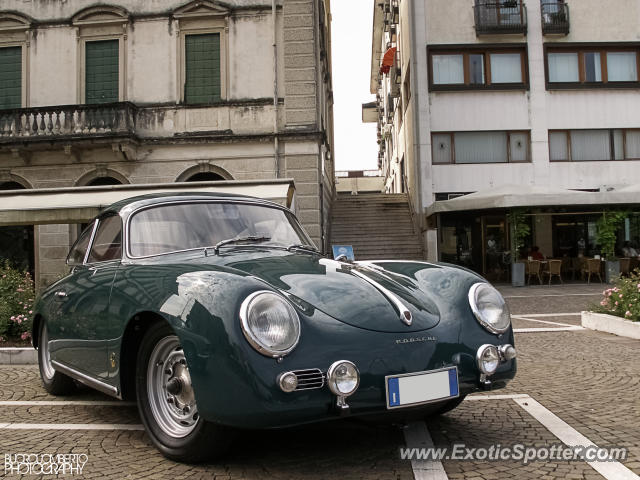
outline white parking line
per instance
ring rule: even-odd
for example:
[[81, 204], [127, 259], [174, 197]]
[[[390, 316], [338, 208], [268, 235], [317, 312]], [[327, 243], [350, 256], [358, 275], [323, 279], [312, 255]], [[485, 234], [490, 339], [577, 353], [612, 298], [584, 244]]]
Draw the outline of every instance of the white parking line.
[[555, 322], [543, 320], [539, 320], [525, 317], [526, 316], [512, 315], [512, 318], [514, 318], [518, 320], [529, 321], [527, 322], [541, 323], [566, 327], [574, 327], [577, 325], [572, 324], [568, 324], [559, 322]]
[[494, 395], [488, 394], [473, 394], [466, 397], [464, 401], [475, 400], [492, 400], [513, 399], [526, 398], [530, 398], [528, 394], [492, 394]]
[[554, 294], [532, 295], [521, 295], [503, 296], [503, 298], [529, 298], [552, 297], [556, 297], [579, 296], [602, 296], [601, 292], [596, 293], [585, 293], [563, 294]]
[[[434, 448], [434, 444], [424, 421], [417, 421], [411, 422], [404, 428], [404, 435], [407, 448]], [[441, 461], [427, 460], [416, 460], [412, 459], [411, 462], [412, 469], [416, 480], [449, 480]]]
[[140, 424], [47, 424], [25, 423], [0, 423], [0, 430], [138, 430], [142, 431], [145, 428]]
[[527, 328], [513, 329], [513, 333], [530, 333], [547, 332], [570, 331], [582, 331], [587, 329], [579, 326], [571, 326], [573, 327], [551, 328]]
[[[519, 398], [514, 400], [518, 405], [526, 411], [560, 440], [569, 447], [580, 446], [590, 446], [595, 444], [587, 438], [532, 398]], [[587, 461], [589, 465], [604, 477], [609, 480], [640, 480], [639, 476], [617, 461], [604, 462], [596, 461]]]
[[548, 313], [538, 314], [534, 313], [522, 314], [512, 314], [512, 317], [543, 317], [541, 318], [548, 317], [571, 316], [580, 316], [582, 312], [577, 312], [575, 313]]
[[98, 406], [121, 407], [127, 407], [136, 406], [135, 402], [107, 401], [0, 401], [0, 406]]

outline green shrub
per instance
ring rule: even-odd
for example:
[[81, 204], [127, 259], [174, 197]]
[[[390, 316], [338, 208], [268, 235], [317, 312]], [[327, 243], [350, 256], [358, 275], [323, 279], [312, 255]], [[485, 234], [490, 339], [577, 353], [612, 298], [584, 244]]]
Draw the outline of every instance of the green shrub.
[[29, 339], [31, 335], [32, 317], [32, 311], [35, 294], [34, 293], [34, 283], [29, 273], [12, 268], [6, 261], [4, 264], [0, 264], [0, 339], [4, 340], [8, 337], [25, 340]]
[[615, 282], [613, 287], [603, 291], [603, 298], [599, 304], [591, 306], [591, 310], [595, 312], [608, 314], [617, 316], [634, 321], [640, 321], [640, 270], [636, 269], [627, 277], [621, 277]]

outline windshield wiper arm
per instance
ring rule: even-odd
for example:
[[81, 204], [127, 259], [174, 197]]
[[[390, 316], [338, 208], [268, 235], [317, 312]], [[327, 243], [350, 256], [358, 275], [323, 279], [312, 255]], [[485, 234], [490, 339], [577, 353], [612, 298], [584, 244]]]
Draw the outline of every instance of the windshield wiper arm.
[[289, 251], [296, 250], [300, 250], [309, 252], [314, 253], [319, 253], [318, 249], [312, 246], [303, 244], [292, 244], [287, 247], [288, 252]]
[[236, 237], [228, 239], [223, 240], [217, 243], [213, 248], [216, 255], [219, 253], [219, 248], [225, 245], [233, 244], [243, 242], [258, 242], [269, 241], [272, 237], [262, 236], [247, 236], [243, 237]]

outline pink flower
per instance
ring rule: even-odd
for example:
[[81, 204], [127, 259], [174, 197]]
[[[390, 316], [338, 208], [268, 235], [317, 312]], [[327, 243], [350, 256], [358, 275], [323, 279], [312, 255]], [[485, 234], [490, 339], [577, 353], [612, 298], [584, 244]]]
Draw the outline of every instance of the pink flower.
[[616, 307], [618, 305], [618, 301], [616, 301], [615, 303]]
[[31, 314], [34, 312], [31, 310], [30, 309], [28, 313]]
[[600, 304], [601, 306], [605, 306], [607, 305], [607, 301], [605, 300], [601, 301]]
[[10, 320], [11, 318], [11, 320], [15, 320], [15, 316], [11, 316]]
[[20, 317], [17, 321], [18, 324], [21, 324], [22, 323], [22, 319]]
[[630, 316], [632, 315], [630, 311], [626, 311], [625, 316]]
[[621, 294], [620, 293], [619, 298], [623, 298], [623, 295]]
[[25, 333], [22, 333], [21, 338], [22, 340], [26, 340], [31, 337], [30, 332], [24, 332]]

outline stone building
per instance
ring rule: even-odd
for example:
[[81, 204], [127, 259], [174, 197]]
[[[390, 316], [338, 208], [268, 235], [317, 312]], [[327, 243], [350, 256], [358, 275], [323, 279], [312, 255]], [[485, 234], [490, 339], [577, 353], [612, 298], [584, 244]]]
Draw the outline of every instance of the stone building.
[[[295, 211], [318, 246], [326, 245], [327, 221], [333, 193], [333, 138], [329, 0], [228, 0], [223, 2], [204, 0], [117, 0], [95, 3], [78, 0], [3, 0], [0, 6], [0, 189], [45, 188], [121, 184], [166, 183], [188, 181], [294, 178], [296, 190]], [[52, 281], [65, 269], [63, 260], [78, 231], [77, 225], [41, 225], [16, 233], [16, 227], [4, 227], [0, 236], [6, 244], [22, 237], [29, 248], [33, 237], [34, 252], [23, 252], [24, 259], [30, 257], [40, 286]]]

